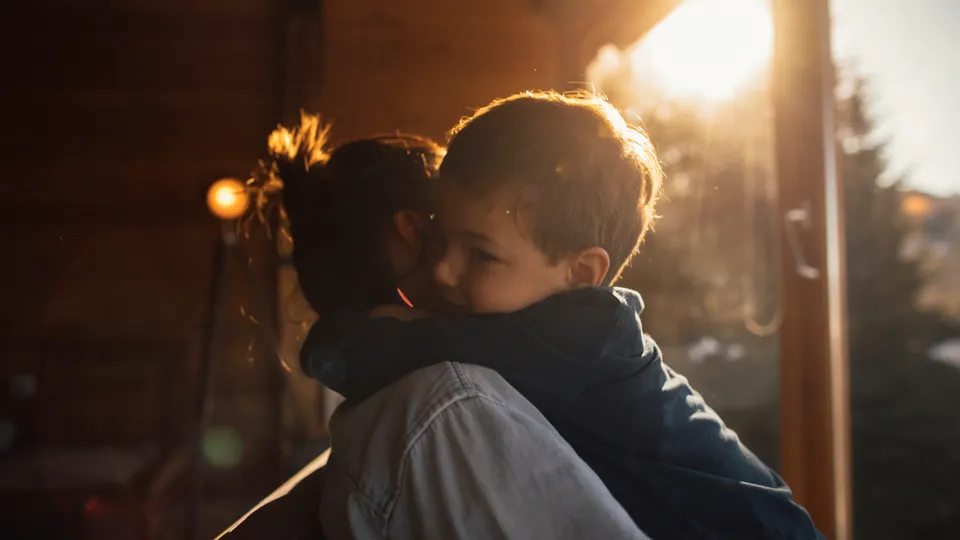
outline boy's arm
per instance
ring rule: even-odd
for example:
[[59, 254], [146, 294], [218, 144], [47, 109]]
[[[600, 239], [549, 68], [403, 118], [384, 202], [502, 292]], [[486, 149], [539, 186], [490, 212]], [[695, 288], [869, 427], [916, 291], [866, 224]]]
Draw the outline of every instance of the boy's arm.
[[319, 320], [311, 330], [301, 350], [303, 371], [349, 399], [360, 400], [405, 375], [427, 366], [447, 361], [483, 366], [495, 370], [525, 392], [543, 386], [545, 376], [549, 377], [548, 392], [560, 394], [580, 388], [588, 378], [588, 371], [605, 346], [609, 331], [617, 323], [622, 304], [606, 289], [588, 289], [553, 297], [539, 304], [516, 313], [465, 317], [440, 317], [401, 321], [391, 317], [370, 318], [361, 313], [339, 313]]
[[459, 318], [427, 318], [403, 321], [390, 317], [369, 318], [357, 313], [341, 313], [315, 323], [301, 349], [301, 363], [305, 372], [348, 399], [360, 400], [401, 377], [424, 367], [446, 361], [474, 364], [500, 371], [515, 371], [518, 376], [524, 369], [513, 361], [537, 351], [536, 338], [502, 316]]

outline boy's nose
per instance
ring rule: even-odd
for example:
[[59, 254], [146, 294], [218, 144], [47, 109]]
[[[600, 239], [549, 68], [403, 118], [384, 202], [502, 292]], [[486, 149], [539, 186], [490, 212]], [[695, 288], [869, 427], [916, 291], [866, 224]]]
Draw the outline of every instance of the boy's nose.
[[453, 267], [450, 262], [449, 257], [443, 256], [436, 264], [434, 268], [434, 278], [441, 286], [451, 288], [455, 287], [457, 283], [457, 277]]

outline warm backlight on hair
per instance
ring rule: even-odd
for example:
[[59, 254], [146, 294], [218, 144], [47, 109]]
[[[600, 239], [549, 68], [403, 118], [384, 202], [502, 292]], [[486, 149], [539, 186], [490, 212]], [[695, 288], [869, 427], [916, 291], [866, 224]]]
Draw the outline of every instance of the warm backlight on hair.
[[632, 60], [650, 70], [656, 84], [669, 96], [684, 98], [691, 97], [712, 100], [721, 100], [731, 97], [761, 71], [771, 59], [773, 43], [773, 26], [771, 13], [766, 0], [687, 0], [650, 32], [631, 52]]
[[242, 216], [246, 209], [249, 201], [249, 196], [243, 183], [236, 179], [226, 178], [214, 182], [210, 187], [207, 194], [207, 204], [210, 211], [214, 216], [224, 220], [230, 220], [237, 219]]

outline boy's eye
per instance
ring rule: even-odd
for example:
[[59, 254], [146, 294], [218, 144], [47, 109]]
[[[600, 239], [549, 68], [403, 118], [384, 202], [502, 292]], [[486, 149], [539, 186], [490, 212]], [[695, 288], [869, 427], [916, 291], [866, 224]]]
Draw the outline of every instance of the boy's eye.
[[471, 258], [476, 262], [483, 263], [498, 262], [499, 258], [487, 251], [479, 248], [471, 248]]

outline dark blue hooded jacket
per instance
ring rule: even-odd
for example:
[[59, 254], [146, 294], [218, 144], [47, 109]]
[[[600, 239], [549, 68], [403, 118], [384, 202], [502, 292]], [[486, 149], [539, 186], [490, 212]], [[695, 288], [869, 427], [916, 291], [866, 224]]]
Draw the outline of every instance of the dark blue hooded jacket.
[[639, 315], [644, 307], [639, 294], [623, 288], [585, 288], [556, 296], [512, 314], [455, 318], [441, 317], [405, 322], [387, 318], [369, 319], [360, 314], [343, 313], [316, 322], [300, 353], [303, 370], [350, 400], [360, 400], [407, 374], [437, 362], [451, 361], [479, 365], [495, 370], [537, 407], [599, 477], [644, 532], [655, 539], [823, 539], [805, 510], [794, 502], [785, 482], [746, 448], [686, 380], [663, 363], [659, 347], [643, 333]]

